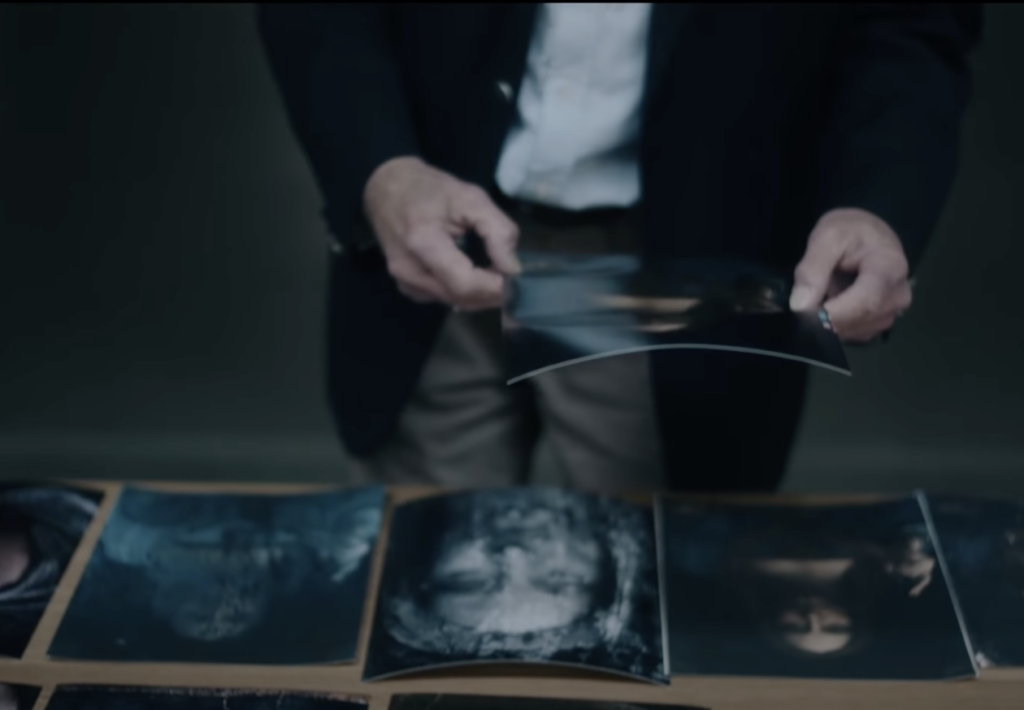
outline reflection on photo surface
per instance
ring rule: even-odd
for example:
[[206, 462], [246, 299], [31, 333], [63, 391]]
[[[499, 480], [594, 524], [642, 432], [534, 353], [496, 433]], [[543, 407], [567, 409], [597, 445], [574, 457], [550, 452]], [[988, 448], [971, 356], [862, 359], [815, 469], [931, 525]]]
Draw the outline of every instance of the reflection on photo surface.
[[96, 513], [102, 493], [59, 487], [21, 485], [0, 487], [0, 656], [20, 657], [28, 643], [85, 531]]
[[928, 500], [934, 525], [965, 620], [979, 666], [983, 668], [1001, 666], [1024, 666], [1024, 501], [984, 499], [933, 495]]
[[0, 710], [31, 710], [35, 703], [41, 690], [37, 687], [0, 682]]
[[918, 500], [914, 498], [896, 502], [815, 508], [744, 505], [694, 505], [662, 501], [672, 672], [741, 675], [774, 675], [814, 677], [920, 679], [969, 676], [975, 674], [963, 632]]
[[366, 710], [367, 705], [364, 699], [337, 694], [278, 691], [228, 690], [136, 687], [132, 686], [93, 686], [58, 686], [47, 706], [47, 710]]
[[472, 662], [518, 661], [580, 665], [665, 682], [652, 511], [609, 498], [545, 489], [508, 489], [467, 492], [421, 500], [403, 505], [395, 511], [364, 677], [370, 679], [442, 665]]
[[810, 314], [794, 314], [788, 309], [789, 280], [765, 266], [725, 261], [684, 261], [643, 264], [636, 257], [618, 256], [591, 257], [522, 253], [524, 272], [509, 282], [502, 317], [510, 381], [579, 360], [644, 349], [682, 347], [737, 349], [791, 358], [849, 372], [842, 346], [826, 320]]
[[177, 494], [126, 488], [111, 516], [50, 649], [51, 656], [88, 659], [296, 664], [348, 660], [354, 657], [373, 548], [381, 521], [384, 492], [377, 488], [287, 496]]
[[460, 695], [410, 694], [393, 696], [388, 710], [479, 710], [483, 708], [491, 710], [703, 710], [692, 706], [688, 706], [581, 700]]

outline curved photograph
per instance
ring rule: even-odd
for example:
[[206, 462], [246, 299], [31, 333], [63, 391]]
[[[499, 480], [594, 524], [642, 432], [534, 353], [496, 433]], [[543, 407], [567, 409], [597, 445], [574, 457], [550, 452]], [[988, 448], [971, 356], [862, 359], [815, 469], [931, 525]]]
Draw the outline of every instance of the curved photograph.
[[51, 657], [96, 660], [274, 664], [324, 663], [354, 660], [372, 557], [382, 518], [384, 494], [382, 487], [296, 495], [218, 495], [162, 492], [128, 487], [123, 490], [49, 650]]
[[198, 689], [91, 685], [69, 686], [63, 685], [56, 688], [47, 706], [47, 710], [366, 710], [367, 706], [365, 699], [338, 694], [280, 691]]
[[69, 562], [98, 509], [102, 496], [101, 492], [54, 486], [26, 485], [0, 485], [0, 656], [19, 657], [23, 654], [64, 573]]
[[40, 693], [40, 688], [31, 686], [7, 683], [0, 681], [0, 710], [32, 710]]
[[641, 351], [690, 348], [733, 351], [791, 359], [849, 375], [850, 371], [842, 346], [825, 313], [796, 313], [789, 310], [790, 279], [761, 265], [715, 260], [670, 261], [644, 264], [639, 258], [627, 255], [580, 256], [522, 252], [523, 273], [507, 281], [502, 320], [507, 377], [510, 384], [550, 370], [593, 359]]
[[410, 502], [395, 509], [363, 679], [376, 680], [412, 672], [473, 663], [533, 663], [582, 667], [660, 683], [666, 682], [652, 510], [613, 499], [551, 489], [496, 489], [444, 495]]
[[979, 667], [1024, 667], [1024, 501], [929, 495], [928, 502], [933, 522], [961, 608]]
[[897, 680], [951, 679], [976, 676], [976, 668], [919, 499], [915, 497], [891, 502], [816, 507], [739, 504], [692, 504], [660, 500], [672, 673], [684, 674]]
[[388, 710], [480, 710], [484, 708], [491, 710], [707, 710], [692, 706], [688, 706], [583, 700], [461, 695], [411, 694], [393, 696]]

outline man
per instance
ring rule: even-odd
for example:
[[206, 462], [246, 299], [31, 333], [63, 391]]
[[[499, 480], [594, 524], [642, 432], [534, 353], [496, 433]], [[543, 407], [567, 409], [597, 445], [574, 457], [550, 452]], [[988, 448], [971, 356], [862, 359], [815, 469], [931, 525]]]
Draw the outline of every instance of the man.
[[[306, 151], [326, 202], [325, 217], [342, 251], [331, 262], [330, 389], [341, 437], [368, 475], [390, 481], [430, 481], [455, 485], [521, 482], [541, 423], [570, 484], [600, 488], [670, 486], [691, 489], [773, 489], [781, 480], [801, 412], [806, 376], [803, 366], [748, 355], [692, 351], [616, 357], [568, 367], [508, 389], [501, 371], [499, 317], [503, 277], [517, 273], [516, 249], [640, 252], [645, 258], [719, 257], [761, 262], [794, 272], [793, 309], [827, 308], [837, 332], [848, 342], [868, 342], [885, 333], [911, 302], [909, 276], [922, 255], [954, 176], [959, 128], [971, 88], [966, 56], [980, 38], [981, 10], [973, 5], [514, 4], [510, 5], [263, 5], [259, 25], [295, 132]], [[469, 231], [483, 242], [491, 266], [478, 265], [457, 247]]]

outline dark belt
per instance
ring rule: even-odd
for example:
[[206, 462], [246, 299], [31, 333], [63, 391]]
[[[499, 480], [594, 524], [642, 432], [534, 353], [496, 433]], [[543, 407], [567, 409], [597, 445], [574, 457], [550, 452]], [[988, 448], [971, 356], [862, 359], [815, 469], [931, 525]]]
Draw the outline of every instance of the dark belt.
[[495, 203], [515, 221], [528, 220], [542, 227], [563, 228], [585, 227], [613, 223], [624, 218], [632, 212], [633, 208], [612, 207], [577, 210], [569, 210], [530, 202], [506, 196], [498, 191], [494, 191]]

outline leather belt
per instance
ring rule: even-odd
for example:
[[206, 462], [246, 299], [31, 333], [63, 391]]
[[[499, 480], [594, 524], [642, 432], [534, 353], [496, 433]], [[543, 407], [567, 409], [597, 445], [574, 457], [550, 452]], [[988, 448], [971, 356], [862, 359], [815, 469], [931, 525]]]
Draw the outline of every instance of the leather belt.
[[623, 219], [632, 212], [633, 208], [612, 207], [578, 210], [569, 210], [540, 204], [509, 197], [496, 190], [492, 192], [496, 204], [502, 209], [515, 221], [530, 221], [542, 227], [563, 228], [585, 227], [611, 224]]

